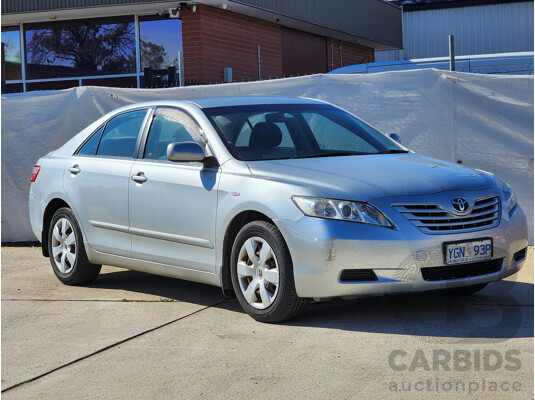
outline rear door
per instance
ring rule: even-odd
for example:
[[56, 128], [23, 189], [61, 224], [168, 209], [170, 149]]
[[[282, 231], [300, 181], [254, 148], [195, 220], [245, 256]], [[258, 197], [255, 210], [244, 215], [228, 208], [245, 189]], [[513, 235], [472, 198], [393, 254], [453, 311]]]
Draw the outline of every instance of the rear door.
[[168, 107], [158, 107], [153, 115], [144, 150], [140, 151], [139, 158], [134, 163], [129, 184], [130, 231], [132, 235], [132, 257], [148, 261], [215, 273], [215, 226], [217, 203], [217, 189], [219, 177], [219, 169], [206, 167], [202, 163], [196, 162], [184, 163], [167, 161], [167, 145], [176, 142], [196, 142], [205, 147], [206, 143], [200, 128], [192, 117], [180, 109]]
[[110, 120], [96, 131], [80, 148], [76, 154], [72, 156], [67, 164], [64, 176], [64, 185], [65, 191], [83, 228], [89, 246], [98, 251], [122, 256], [131, 257], [131, 239], [128, 230], [129, 225], [128, 204], [128, 187], [130, 180], [130, 174], [139, 142], [140, 133], [148, 114], [148, 109], [144, 108], [119, 114]]

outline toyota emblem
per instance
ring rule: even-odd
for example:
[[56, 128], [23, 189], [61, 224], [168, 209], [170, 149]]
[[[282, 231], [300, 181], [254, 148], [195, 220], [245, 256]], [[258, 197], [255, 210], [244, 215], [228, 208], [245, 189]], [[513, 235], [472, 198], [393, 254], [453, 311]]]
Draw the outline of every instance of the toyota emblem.
[[469, 204], [467, 200], [463, 197], [457, 197], [452, 200], [452, 205], [454, 210], [460, 213], [466, 212], [469, 208]]

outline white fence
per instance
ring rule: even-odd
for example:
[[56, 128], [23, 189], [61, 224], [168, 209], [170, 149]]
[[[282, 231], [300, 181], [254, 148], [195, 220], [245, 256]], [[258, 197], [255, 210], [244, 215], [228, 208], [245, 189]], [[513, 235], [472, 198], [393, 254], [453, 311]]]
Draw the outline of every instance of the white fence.
[[[459, 72], [493, 74], [526, 75], [533, 75], [534, 71], [534, 52], [522, 52], [518, 53], [511, 53], [455, 56], [455, 70]], [[379, 62], [351, 65], [333, 70], [328, 74], [342, 74], [371, 73], [397, 71], [430, 68], [445, 70], [450, 70], [450, 61], [449, 57], [439, 57], [435, 58], [429, 58]]]
[[267, 81], [165, 89], [133, 89], [82, 87], [62, 91], [21, 93], [2, 97], [2, 242], [35, 240], [29, 225], [27, 202], [31, 169], [39, 157], [58, 147], [88, 124], [109, 111], [124, 105], [148, 100], [253, 95], [301, 96], [326, 100], [353, 112], [385, 132], [396, 132], [401, 136], [403, 144], [422, 154], [493, 172], [508, 183], [516, 190], [519, 202], [530, 220], [530, 243], [533, 243], [533, 76], [505, 76], [470, 74], [432, 70], [414, 70], [360, 75], [318, 75]]

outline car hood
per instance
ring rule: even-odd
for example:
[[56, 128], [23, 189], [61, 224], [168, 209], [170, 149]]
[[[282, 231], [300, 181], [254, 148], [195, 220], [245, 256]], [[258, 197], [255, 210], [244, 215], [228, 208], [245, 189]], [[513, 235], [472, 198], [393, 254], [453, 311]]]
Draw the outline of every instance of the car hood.
[[364, 201], [369, 201], [375, 198], [389, 196], [427, 194], [450, 190], [467, 190], [488, 189], [496, 186], [491, 179], [471, 169], [455, 164], [411, 153], [403, 154], [368, 155], [257, 161], [247, 161], [251, 173], [259, 178], [279, 180], [299, 184], [316, 189], [322, 197]]

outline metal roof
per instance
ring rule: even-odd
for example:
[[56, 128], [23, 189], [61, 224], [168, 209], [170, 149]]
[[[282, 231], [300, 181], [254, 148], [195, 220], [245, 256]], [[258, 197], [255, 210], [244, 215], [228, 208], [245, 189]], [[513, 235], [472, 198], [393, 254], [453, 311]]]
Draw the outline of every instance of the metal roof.
[[394, 4], [403, 7], [403, 11], [415, 11], [436, 9], [481, 6], [496, 4], [523, 2], [533, 2], [533, 0], [387, 0]]
[[281, 15], [313, 24], [319, 26], [344, 32], [357, 37], [364, 38], [374, 41], [391, 45], [399, 48], [403, 47], [401, 28], [401, 9], [393, 4], [379, 0], [338, 0], [334, 1], [318, 0], [235, 0], [232, 2], [243, 4], [260, 9], [268, 10]]
[[[227, 10], [272, 22], [289, 27], [368, 46], [380, 50], [402, 48], [402, 15], [400, 7], [383, 0], [263, 0], [223, 0], [227, 6]], [[2, 26], [26, 23], [65, 19], [88, 18], [106, 16], [129, 15], [136, 13], [156, 13], [161, 9], [166, 10], [170, 7], [176, 7], [181, 1], [159, 0], [1, 0], [2, 10]], [[203, 4], [221, 8], [222, 0], [197, 0], [189, 3]]]

